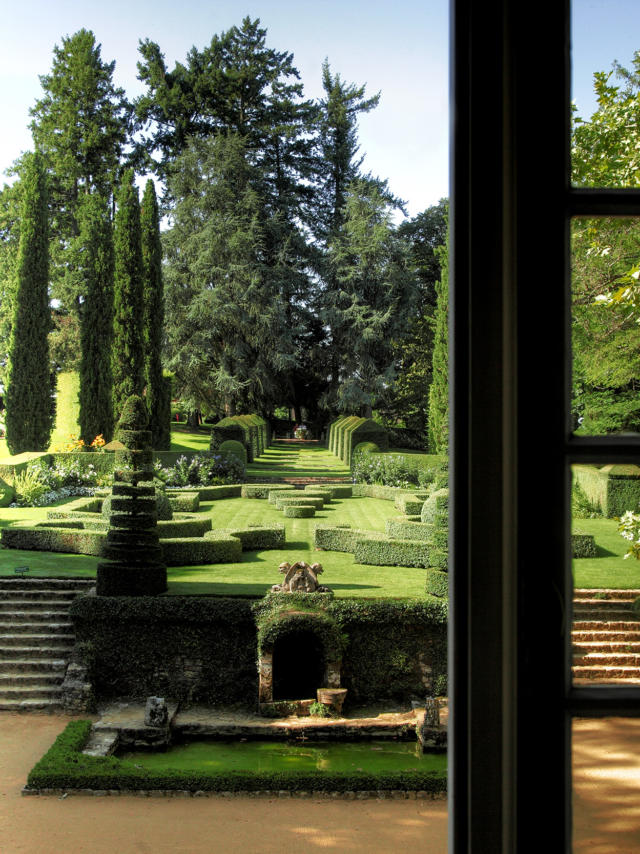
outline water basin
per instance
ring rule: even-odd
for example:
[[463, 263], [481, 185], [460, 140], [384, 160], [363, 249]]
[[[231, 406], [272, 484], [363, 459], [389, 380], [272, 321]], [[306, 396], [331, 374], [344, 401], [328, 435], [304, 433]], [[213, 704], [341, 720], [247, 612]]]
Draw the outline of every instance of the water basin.
[[195, 772], [276, 772], [289, 771], [298, 772], [321, 771], [350, 774], [357, 772], [386, 774], [392, 772], [418, 772], [446, 776], [446, 753], [423, 753], [420, 745], [414, 741], [371, 740], [356, 742], [322, 742], [297, 739], [287, 742], [253, 740], [245, 741], [202, 740], [172, 745], [163, 752], [137, 752], [129, 751], [119, 754], [120, 758], [143, 768], [155, 771], [176, 769]]

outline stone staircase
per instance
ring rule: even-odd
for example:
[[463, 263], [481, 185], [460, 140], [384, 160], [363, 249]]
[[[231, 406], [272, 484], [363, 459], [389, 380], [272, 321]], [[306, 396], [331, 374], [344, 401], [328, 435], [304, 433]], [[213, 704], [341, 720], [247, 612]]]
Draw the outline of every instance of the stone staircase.
[[59, 711], [61, 701], [61, 687], [75, 639], [69, 613], [70, 604], [76, 596], [86, 592], [95, 585], [95, 579], [28, 578], [0, 577], [0, 710], [19, 711]]
[[597, 683], [602, 684], [640, 684], [640, 614], [633, 610], [633, 603], [640, 595], [640, 590], [576, 589], [574, 593], [572, 636], [573, 654], [573, 680], [575, 684]]

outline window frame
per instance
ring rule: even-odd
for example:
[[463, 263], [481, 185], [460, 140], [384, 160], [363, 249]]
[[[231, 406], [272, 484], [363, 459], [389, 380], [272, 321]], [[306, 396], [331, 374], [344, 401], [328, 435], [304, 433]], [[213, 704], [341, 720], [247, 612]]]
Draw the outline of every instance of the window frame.
[[[571, 723], [574, 716], [640, 714], [640, 688], [572, 686], [571, 679], [570, 466], [572, 462], [640, 462], [640, 437], [572, 438], [570, 419], [570, 218], [577, 215], [640, 216], [640, 191], [577, 189], [570, 187], [570, 0], [540, 0], [530, 9], [515, 0], [495, 0], [490, 4], [451, 0], [451, 166], [450, 329], [452, 494], [449, 653], [450, 743], [449, 844], [451, 852], [571, 851]], [[541, 766], [547, 782], [543, 794], [538, 787]], [[544, 535], [544, 558], [537, 548]]]

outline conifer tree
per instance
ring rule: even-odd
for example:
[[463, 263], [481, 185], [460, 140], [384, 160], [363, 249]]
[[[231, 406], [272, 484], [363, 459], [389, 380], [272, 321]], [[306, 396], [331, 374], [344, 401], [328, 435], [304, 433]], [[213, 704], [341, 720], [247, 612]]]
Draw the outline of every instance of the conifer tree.
[[146, 401], [149, 417], [149, 428], [152, 434], [152, 448], [157, 449], [167, 449], [170, 442], [170, 426], [164, 399], [166, 395], [162, 367], [162, 340], [164, 324], [164, 304], [162, 270], [162, 251], [159, 226], [159, 212], [153, 180], [147, 180], [141, 207], [141, 227], [143, 275], [144, 323]]
[[449, 271], [448, 266], [448, 237], [447, 244], [436, 251], [441, 265], [441, 279], [436, 285], [437, 300], [434, 318], [434, 343], [432, 367], [432, 381], [429, 392], [429, 416], [428, 420], [429, 442], [430, 453], [448, 454], [449, 427], [448, 340]]
[[46, 176], [42, 156], [36, 153], [26, 158], [22, 180], [22, 200], [19, 244], [16, 271], [15, 299], [10, 340], [6, 398], [6, 436], [10, 454], [17, 454], [26, 451], [44, 451], [48, 446], [53, 420], [52, 390], [49, 361], [48, 333], [51, 325], [48, 290], [49, 276], [48, 202]]
[[80, 243], [82, 247], [82, 272], [86, 296], [81, 317], [81, 354], [79, 399], [80, 409], [79, 413], [80, 435], [87, 445], [99, 434], [108, 442], [112, 437], [114, 425], [113, 410], [111, 352], [113, 336], [113, 278], [114, 274], [113, 239], [108, 199], [96, 193], [85, 196], [79, 209]]
[[117, 205], [114, 230], [114, 334], [112, 356], [114, 417], [118, 418], [128, 397], [142, 394], [144, 386], [144, 354], [143, 331], [144, 304], [143, 297], [143, 270], [141, 244], [140, 209], [138, 194], [134, 181], [134, 170], [127, 170], [124, 174], [117, 196]]

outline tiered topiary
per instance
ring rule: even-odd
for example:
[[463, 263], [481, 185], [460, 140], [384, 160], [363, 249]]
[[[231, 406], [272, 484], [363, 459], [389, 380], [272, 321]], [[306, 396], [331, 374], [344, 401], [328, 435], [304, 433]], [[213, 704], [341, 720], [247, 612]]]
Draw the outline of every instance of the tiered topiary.
[[116, 453], [116, 466], [112, 490], [110, 524], [105, 551], [106, 560], [98, 564], [97, 575], [97, 594], [105, 596], [155, 595], [167, 591], [166, 567], [163, 562], [158, 533], [155, 488], [153, 484], [151, 433], [148, 429], [148, 418], [144, 402], [140, 396], [132, 395], [126, 401], [116, 431], [116, 437], [126, 447]]

